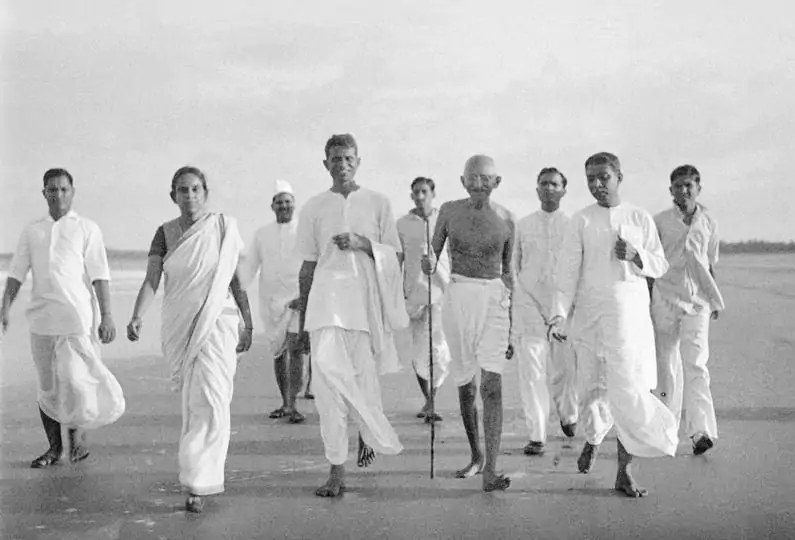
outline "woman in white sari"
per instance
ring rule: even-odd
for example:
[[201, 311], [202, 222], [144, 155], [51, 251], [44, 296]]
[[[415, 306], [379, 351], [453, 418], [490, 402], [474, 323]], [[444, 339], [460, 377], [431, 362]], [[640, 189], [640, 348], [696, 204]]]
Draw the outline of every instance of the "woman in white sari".
[[[161, 339], [163, 353], [169, 364], [174, 382], [182, 393], [182, 430], [179, 447], [179, 479], [189, 492], [185, 508], [192, 512], [201, 512], [204, 496], [220, 493], [224, 490], [224, 469], [230, 435], [230, 408], [233, 392], [233, 380], [237, 364], [237, 354], [251, 348], [252, 322], [247, 295], [240, 285], [237, 268], [243, 245], [235, 220], [221, 214], [210, 213], [206, 207], [208, 191], [204, 174], [195, 167], [183, 167], [176, 172], [172, 180], [171, 197], [180, 209], [180, 217], [158, 227], [150, 249], [147, 273], [138, 295], [127, 333], [131, 341], [138, 341], [143, 325], [142, 318], [151, 304], [163, 274], [165, 278]], [[242, 314], [244, 329], [238, 329]]]

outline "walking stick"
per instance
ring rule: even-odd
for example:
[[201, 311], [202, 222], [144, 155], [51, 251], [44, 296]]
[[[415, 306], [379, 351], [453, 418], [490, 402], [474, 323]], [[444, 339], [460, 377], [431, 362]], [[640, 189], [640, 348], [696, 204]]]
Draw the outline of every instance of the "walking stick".
[[[431, 430], [430, 449], [430, 478], [434, 479], [434, 464], [435, 432], [435, 408], [433, 360], [433, 336], [432, 281], [432, 274], [428, 274], [428, 320], [429, 342], [429, 385]], [[430, 221], [426, 215], [425, 221], [426, 235], [426, 248], [429, 254], [431, 250], [430, 235]]]

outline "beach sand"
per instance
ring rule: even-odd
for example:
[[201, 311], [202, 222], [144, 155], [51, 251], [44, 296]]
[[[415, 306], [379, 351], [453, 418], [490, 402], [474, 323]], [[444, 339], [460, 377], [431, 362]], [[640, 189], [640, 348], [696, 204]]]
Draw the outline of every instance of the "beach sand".
[[385, 409], [406, 448], [398, 457], [382, 457], [364, 473], [349, 463], [348, 491], [340, 501], [315, 498], [313, 490], [325, 480], [326, 467], [314, 403], [298, 400], [308, 417], [306, 425], [295, 426], [268, 419], [266, 413], [280, 404], [269, 359], [264, 359], [261, 339], [241, 360], [232, 410], [232, 437], [227, 465], [226, 494], [210, 499], [203, 515], [186, 515], [177, 476], [176, 451], [181, 422], [178, 395], [169, 391], [168, 371], [159, 351], [159, 299], [147, 315], [141, 343], [129, 344], [123, 333], [142, 274], [140, 269], [116, 266], [112, 288], [117, 340], [103, 349], [103, 358], [125, 389], [128, 411], [115, 424], [88, 434], [93, 455], [79, 466], [64, 464], [45, 471], [28, 469], [29, 461], [46, 448], [35, 404], [35, 375], [29, 354], [24, 309], [28, 293], [24, 289], [13, 310], [11, 327], [2, 344], [2, 450], [0, 489], [4, 538], [78, 539], [369, 538], [787, 538], [795, 534], [795, 332], [791, 314], [795, 311], [795, 255], [725, 257], [717, 271], [729, 309], [712, 328], [712, 386], [718, 412], [720, 440], [706, 456], [692, 457], [688, 441], [682, 441], [677, 458], [637, 460], [639, 480], [652, 491], [648, 498], [636, 501], [618, 497], [610, 490], [615, 473], [615, 440], [610, 436], [589, 476], [576, 473], [576, 461], [583, 439], [565, 442], [555, 420], [546, 456], [530, 459], [520, 452], [526, 441], [514, 363], [509, 363], [504, 379], [505, 421], [500, 468], [514, 478], [506, 493], [485, 494], [480, 491], [480, 478], [456, 481], [451, 474], [468, 460], [468, 448], [458, 412], [455, 388], [446, 382], [439, 394], [438, 408], [446, 420], [437, 428], [435, 481], [428, 478], [429, 429], [413, 417], [423, 402], [410, 371], [382, 379]]

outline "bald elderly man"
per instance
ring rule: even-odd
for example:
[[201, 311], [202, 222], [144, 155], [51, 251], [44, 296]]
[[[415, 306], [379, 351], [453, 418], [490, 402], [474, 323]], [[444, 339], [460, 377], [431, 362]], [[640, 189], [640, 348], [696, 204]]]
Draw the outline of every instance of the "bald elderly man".
[[[501, 376], [506, 360], [512, 356], [510, 341], [513, 280], [511, 261], [514, 241], [515, 219], [509, 211], [491, 200], [491, 195], [501, 182], [493, 158], [478, 154], [467, 160], [461, 182], [470, 197], [442, 204], [440, 209], [432, 242], [432, 253], [423, 259], [423, 272], [434, 273], [445, 242], [449, 240], [451, 267], [450, 285], [442, 309], [443, 327], [451, 354], [450, 371], [459, 390], [460, 408], [471, 451], [471, 463], [455, 473], [457, 478], [466, 478], [483, 473], [483, 491], [505, 490], [510, 484], [510, 478], [495, 473], [502, 429], [502, 391]], [[481, 374], [480, 390], [484, 408], [485, 460], [479, 445], [478, 415], [476, 406], [477, 388], [475, 381], [478, 370]]]

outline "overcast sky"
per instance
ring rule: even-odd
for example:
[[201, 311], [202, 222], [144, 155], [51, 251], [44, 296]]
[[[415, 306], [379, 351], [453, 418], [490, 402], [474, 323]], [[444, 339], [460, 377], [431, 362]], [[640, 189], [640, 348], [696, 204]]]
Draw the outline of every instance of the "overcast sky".
[[51, 166], [67, 167], [76, 178], [75, 210], [101, 224], [108, 248], [146, 249], [157, 225], [178, 215], [167, 194], [172, 173], [185, 163], [201, 167], [209, 177], [212, 207], [237, 217], [247, 240], [257, 226], [274, 220], [269, 207], [276, 178], [291, 181], [300, 203], [331, 184], [322, 164], [324, 143], [331, 133], [353, 132], [361, 149], [360, 183], [390, 195], [397, 216], [410, 209], [408, 184], [417, 175], [434, 177], [440, 202], [465, 195], [458, 180], [467, 157], [477, 152], [494, 156], [504, 179], [494, 198], [522, 216], [536, 209], [535, 176], [543, 166], [558, 166], [571, 180], [564, 208], [572, 212], [592, 202], [584, 181], [583, 160], [601, 149], [619, 154], [625, 169], [624, 198], [656, 212], [669, 206], [668, 175], [675, 166], [689, 162], [702, 170], [703, 199], [720, 222], [723, 239], [795, 240], [795, 182], [787, 176], [795, 169], [795, 11], [787, 1], [544, 2], [374, 1], [216, 2], [184, 1], [41, 1], [3, 2], [1, 71], [3, 112], [0, 166], [2, 231], [0, 253], [13, 250], [23, 224], [47, 212], [40, 192], [42, 173]]

